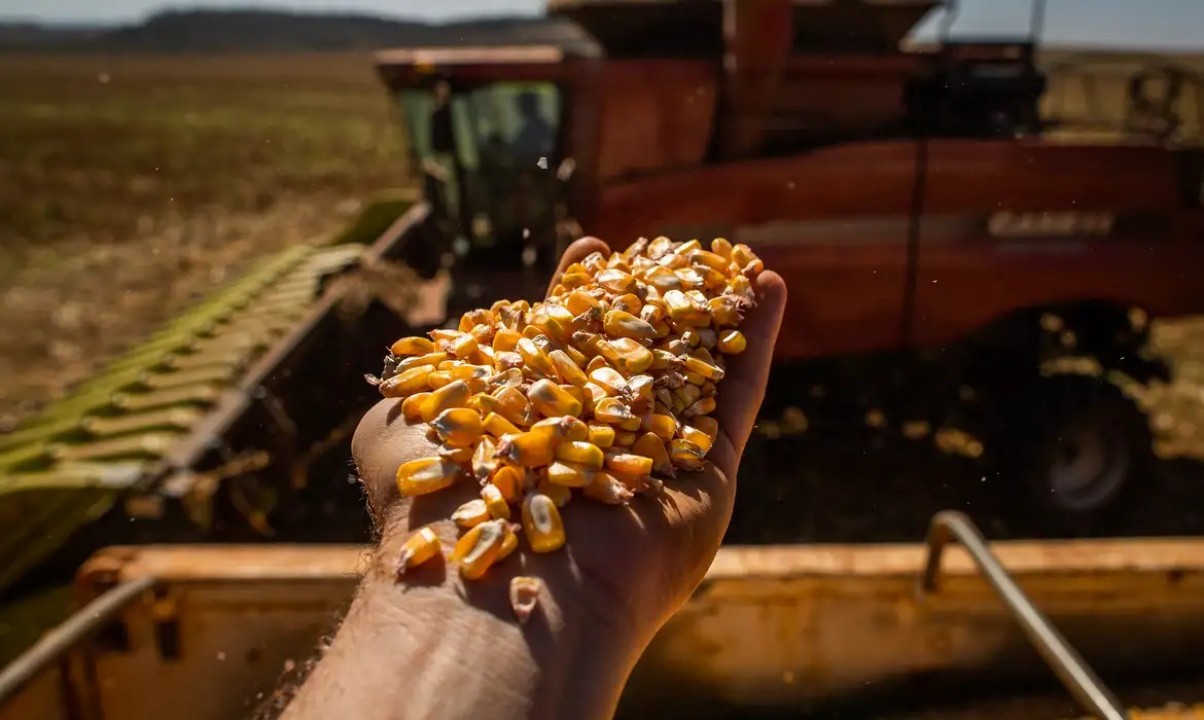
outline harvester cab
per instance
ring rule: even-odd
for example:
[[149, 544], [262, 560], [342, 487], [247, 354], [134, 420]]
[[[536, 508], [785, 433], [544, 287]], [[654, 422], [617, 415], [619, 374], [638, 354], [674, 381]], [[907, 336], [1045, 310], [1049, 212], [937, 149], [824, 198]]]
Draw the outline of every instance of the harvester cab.
[[473, 269], [514, 267], [520, 263], [550, 272], [566, 239], [580, 230], [572, 225], [568, 209], [574, 165], [566, 150], [569, 140], [564, 115], [562, 51], [556, 47], [537, 48], [441, 49], [386, 51], [379, 56], [380, 72], [398, 100], [407, 132], [412, 167], [418, 168], [435, 227], [452, 264]]

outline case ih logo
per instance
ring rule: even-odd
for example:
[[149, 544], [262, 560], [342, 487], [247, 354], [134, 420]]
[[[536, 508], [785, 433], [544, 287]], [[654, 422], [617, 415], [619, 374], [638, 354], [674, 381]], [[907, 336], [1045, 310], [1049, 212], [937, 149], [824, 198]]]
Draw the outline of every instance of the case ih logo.
[[1012, 238], [1070, 236], [1093, 236], [1100, 237], [1112, 235], [1116, 227], [1116, 214], [1107, 212], [1019, 212], [1001, 211], [988, 216], [987, 230], [993, 237]]

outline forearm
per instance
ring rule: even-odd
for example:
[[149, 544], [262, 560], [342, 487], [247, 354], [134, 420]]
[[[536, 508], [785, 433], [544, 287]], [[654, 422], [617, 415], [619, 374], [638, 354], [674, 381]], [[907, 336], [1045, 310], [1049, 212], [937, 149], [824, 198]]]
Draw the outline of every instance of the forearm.
[[[616, 638], [612, 628], [601, 628], [578, 608], [576, 590], [566, 578], [550, 584], [540, 598], [540, 608], [525, 626], [517, 624], [508, 603], [509, 574], [499, 568], [488, 577], [465, 586], [452, 566], [436, 561], [417, 569], [403, 586], [395, 582], [393, 574], [399, 548], [409, 531], [405, 518], [392, 522], [373, 558], [346, 618], [335, 639], [284, 715], [289, 720], [339, 717], [363, 719], [422, 718], [583, 718], [610, 717], [635, 655], [629, 643]], [[446, 526], [441, 533], [446, 540], [454, 534]]]

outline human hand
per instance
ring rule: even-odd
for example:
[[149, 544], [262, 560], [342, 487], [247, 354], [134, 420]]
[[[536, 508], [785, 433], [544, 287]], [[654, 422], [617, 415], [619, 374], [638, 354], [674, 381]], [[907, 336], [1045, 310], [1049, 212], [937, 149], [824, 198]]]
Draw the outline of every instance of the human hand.
[[[756, 279], [757, 304], [740, 327], [749, 341], [746, 352], [728, 359], [725, 378], [718, 386], [716, 414], [720, 430], [702, 471], [680, 472], [659, 497], [636, 496], [628, 506], [608, 506], [579, 497], [562, 509], [568, 541], [563, 551], [542, 555], [521, 550], [492, 568], [483, 579], [459, 590], [471, 602], [496, 613], [509, 613], [507, 590], [510, 578], [517, 574], [539, 576], [547, 587], [539, 606], [558, 623], [585, 622], [604, 628], [608, 641], [621, 645], [620, 654], [637, 656], [661, 625], [674, 613], [700, 582], [717, 551], [729, 521], [734, 500], [738, 464], [764, 394], [774, 346], [784, 310], [787, 289], [779, 275], [767, 270]], [[353, 439], [353, 453], [373, 514], [382, 532], [382, 547], [392, 554], [412, 531], [431, 523], [448, 545], [459, 534], [447, 518], [457, 506], [477, 496], [477, 484], [463, 481], [447, 491], [405, 500], [396, 489], [394, 475], [401, 462], [434, 455], [436, 447], [425, 438], [425, 425], [407, 425], [400, 412], [400, 400], [386, 398], [366, 413]], [[552, 286], [567, 266], [594, 252], [611, 252], [601, 240], [587, 237], [572, 244], [562, 258]], [[407, 574], [407, 583], [459, 583], [454, 573], [424, 565]]]

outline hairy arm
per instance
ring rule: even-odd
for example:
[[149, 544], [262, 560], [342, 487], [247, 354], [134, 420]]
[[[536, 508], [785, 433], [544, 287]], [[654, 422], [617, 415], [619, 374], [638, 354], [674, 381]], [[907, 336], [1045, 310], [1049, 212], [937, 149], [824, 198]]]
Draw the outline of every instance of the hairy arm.
[[[393, 573], [400, 546], [410, 531], [407, 517], [386, 520], [383, 538], [336, 638], [284, 714], [288, 719], [325, 718], [507, 718], [604, 717], [612, 716], [620, 690], [641, 649], [613, 625], [590, 616], [587, 605], [572, 602], [578, 590], [566, 576], [557, 576], [540, 595], [538, 611], [525, 626], [515, 622], [508, 600], [508, 574], [498, 572], [468, 587], [438, 559], [416, 571], [404, 587], [396, 584]], [[450, 546], [452, 527], [441, 527], [442, 538]]]

